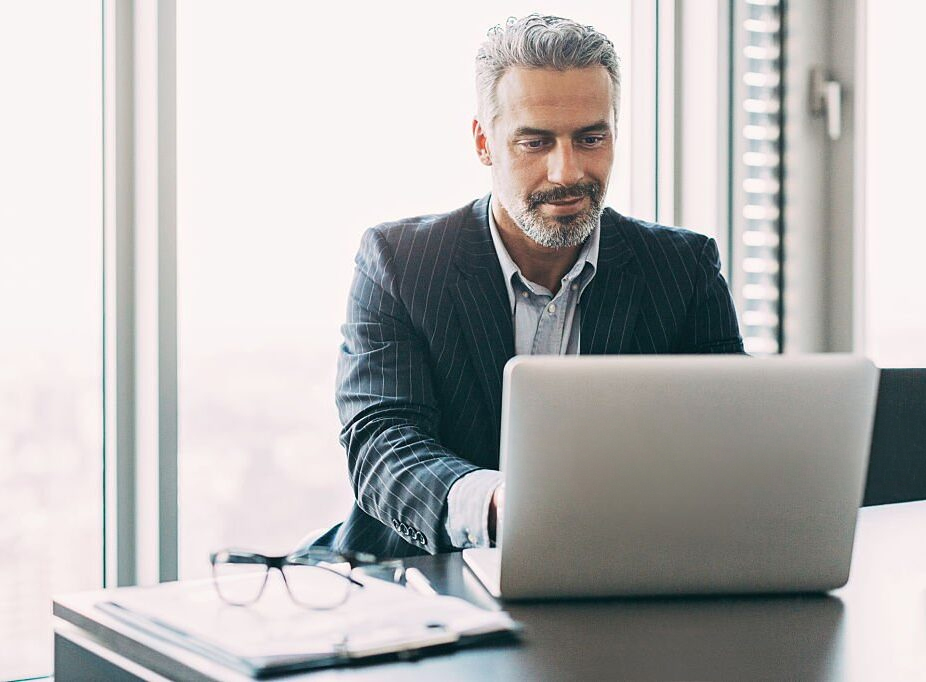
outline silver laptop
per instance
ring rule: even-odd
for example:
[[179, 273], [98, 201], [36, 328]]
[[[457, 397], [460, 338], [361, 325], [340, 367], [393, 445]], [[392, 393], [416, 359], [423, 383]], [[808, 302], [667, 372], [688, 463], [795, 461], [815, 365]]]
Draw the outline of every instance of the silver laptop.
[[758, 359], [741, 356], [524, 356], [509, 361], [504, 377], [500, 457], [506, 484], [499, 548], [464, 550], [464, 560], [492, 594], [506, 599], [646, 595], [817, 592], [841, 587], [848, 579], [857, 512], [863, 493], [879, 373], [871, 362], [856, 355], [809, 355]]

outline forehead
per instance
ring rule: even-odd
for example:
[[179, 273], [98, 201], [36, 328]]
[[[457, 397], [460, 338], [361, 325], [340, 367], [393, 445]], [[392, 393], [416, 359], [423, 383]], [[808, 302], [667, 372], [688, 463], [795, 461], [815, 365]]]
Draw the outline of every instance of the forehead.
[[496, 122], [507, 129], [524, 126], [553, 130], [558, 132], [578, 129], [600, 120], [613, 120], [612, 84], [606, 68], [600, 66], [578, 69], [557, 70], [513, 67], [504, 74], [497, 84], [496, 96], [498, 105], [498, 117]]

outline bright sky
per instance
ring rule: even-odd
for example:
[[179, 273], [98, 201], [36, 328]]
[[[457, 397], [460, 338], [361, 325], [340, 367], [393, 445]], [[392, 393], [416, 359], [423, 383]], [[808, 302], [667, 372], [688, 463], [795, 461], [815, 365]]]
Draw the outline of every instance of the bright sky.
[[0, 1], [0, 222], [0, 359], [0, 366], [26, 354], [33, 356], [41, 349], [96, 358], [100, 347], [102, 266], [101, 53], [100, 2], [20, 2]]

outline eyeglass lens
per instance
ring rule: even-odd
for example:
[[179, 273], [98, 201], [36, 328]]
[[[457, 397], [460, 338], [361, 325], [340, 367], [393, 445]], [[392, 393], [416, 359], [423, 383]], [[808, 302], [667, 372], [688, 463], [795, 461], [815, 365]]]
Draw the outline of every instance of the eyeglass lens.
[[216, 588], [221, 598], [232, 604], [239, 605], [251, 604], [259, 598], [266, 582], [269, 568], [265, 563], [227, 563], [218, 561], [213, 564], [213, 575]]
[[317, 565], [285, 564], [282, 569], [287, 587], [293, 600], [304, 606], [319, 609], [334, 608], [345, 602], [353, 585], [346, 577], [350, 571], [350, 567], [346, 565]]

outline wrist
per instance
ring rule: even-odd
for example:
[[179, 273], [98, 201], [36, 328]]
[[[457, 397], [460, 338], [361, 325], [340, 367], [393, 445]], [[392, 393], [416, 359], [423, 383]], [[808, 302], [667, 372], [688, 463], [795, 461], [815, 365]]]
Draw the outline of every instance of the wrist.
[[487, 523], [487, 527], [490, 543], [494, 544], [497, 539], [497, 530], [502, 510], [503, 499], [503, 484], [495, 488], [492, 495], [489, 506]]

